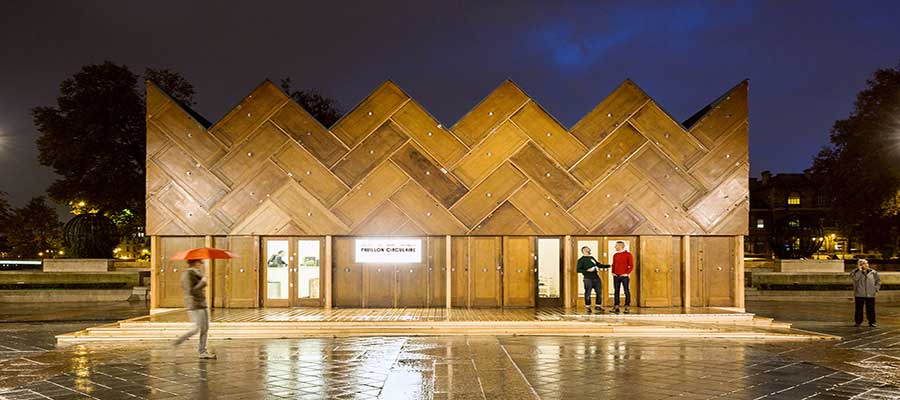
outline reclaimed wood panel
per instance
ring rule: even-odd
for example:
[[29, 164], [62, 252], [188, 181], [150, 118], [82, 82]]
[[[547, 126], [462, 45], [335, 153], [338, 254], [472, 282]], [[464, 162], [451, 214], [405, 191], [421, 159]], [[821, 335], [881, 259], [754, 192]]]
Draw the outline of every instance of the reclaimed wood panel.
[[409, 182], [391, 197], [391, 201], [419, 226], [423, 228], [426, 234], [435, 235], [442, 233], [457, 234], [463, 234], [467, 232], [467, 228], [463, 225], [445, 208], [431, 197], [426, 190], [414, 182]]
[[618, 87], [606, 98], [571, 128], [571, 133], [590, 149], [602, 140], [623, 123], [636, 111], [650, 99], [632, 80], [628, 79]]
[[297, 182], [316, 197], [324, 206], [329, 207], [333, 205], [348, 192], [349, 188], [328, 169], [319, 162], [314, 156], [298, 145], [292, 143], [285, 146], [273, 156], [273, 162], [281, 168], [287, 176]]
[[572, 169], [572, 174], [587, 185], [594, 185], [611, 173], [614, 169], [623, 164], [638, 151], [646, 141], [645, 137], [636, 130], [629, 124], [624, 124], [606, 138], [576, 165]]
[[587, 153], [588, 149], [576, 138], [566, 130], [542, 108], [534, 101], [528, 103], [515, 114], [511, 118], [522, 131], [549, 154], [553, 159], [566, 168], [570, 168]]
[[689, 166], [704, 154], [704, 150], [690, 134], [686, 132], [680, 124], [673, 121], [669, 115], [651, 101], [639, 110], [631, 120], [635, 128], [647, 137], [666, 154], [680, 166]]
[[508, 198], [516, 189], [526, 182], [527, 178], [518, 170], [509, 163], [504, 163], [487, 178], [469, 192], [457, 203], [451, 208], [451, 212], [468, 227], [474, 227], [492, 211]]
[[592, 229], [615, 208], [627, 200], [627, 196], [641, 181], [641, 177], [630, 167], [625, 167], [619, 172], [611, 176], [593, 189], [574, 206], [570, 210], [570, 214], [578, 220], [584, 226]]
[[515, 165], [557, 200], [566, 208], [572, 207], [586, 192], [582, 185], [552, 159], [548, 157], [532, 143], [528, 144], [510, 158]]
[[510, 202], [525, 215], [546, 234], [578, 234], [584, 232], [584, 229], [563, 209], [558, 205], [533, 182], [528, 182], [510, 198]]
[[295, 102], [291, 101], [284, 106], [273, 116], [272, 121], [305, 149], [325, 165], [332, 166], [349, 151], [343, 143], [305, 110]]
[[405, 103], [409, 98], [403, 91], [392, 82], [388, 81], [383, 84], [351, 111], [342, 118], [330, 130], [349, 147], [355, 147], [374, 130], [382, 125], [391, 115]]
[[412, 138], [444, 167], [448, 167], [456, 163], [468, 150], [466, 146], [441, 124], [439, 123], [418, 104], [414, 101], [409, 101], [390, 118], [408, 135]]
[[273, 155], [288, 139], [286, 134], [271, 123], [265, 123], [255, 132], [241, 142], [234, 145], [233, 148], [216, 169], [232, 188], [241, 183], [243, 179], [249, 176], [262, 165], [264, 161]]
[[360, 223], [386, 200], [409, 179], [398, 167], [389, 162], [383, 164], [369, 175], [365, 180], [355, 187], [340, 201], [333, 208], [334, 213], [349, 226], [353, 227]]
[[640, 236], [640, 243], [639, 248], [641, 264], [640, 281], [640, 307], [672, 307], [672, 284], [671, 273], [672, 265], [672, 240], [670, 236]]
[[[288, 232], [300, 235], [338, 235], [352, 232], [369, 235], [488, 235], [623, 234], [681, 235], [698, 234], [734, 236], [747, 232], [747, 187], [735, 183], [747, 180], [747, 122], [746, 81], [735, 87], [680, 125], [631, 81], [626, 81], [568, 131], [513, 83], [505, 82], [448, 130], [392, 82], [380, 86], [331, 129], [321, 126], [304, 110], [267, 81], [212, 127], [194, 111], [177, 103], [149, 83], [147, 110], [147, 234], [212, 235], [238, 231], [271, 235]], [[274, 192], [283, 196], [267, 201], [251, 194]], [[429, 212], [442, 218], [438, 225], [420, 215]], [[416, 190], [392, 195], [409, 182]], [[194, 213], [210, 216], [205, 221], [184, 217]]]
[[332, 170], [336, 176], [349, 186], [355, 185], [380, 164], [386, 160], [391, 154], [406, 142], [407, 136], [400, 132], [399, 128], [389, 121], [380, 127], [362, 143], [347, 154], [341, 161], [336, 164]]
[[528, 96], [511, 81], [506, 80], [487, 97], [478, 104], [451, 129], [466, 145], [470, 147], [480, 142], [495, 128], [501, 124], [514, 112], [528, 100]]
[[535, 281], [536, 269], [536, 259], [534, 255], [534, 246], [535, 238], [530, 236], [504, 236], [503, 241], [503, 307], [534, 307], [536, 290], [537, 286]]
[[467, 187], [473, 187], [508, 159], [520, 146], [526, 142], [527, 138], [517, 127], [510, 123], [504, 123], [494, 133], [473, 149], [461, 160], [453, 172]]
[[251, 94], [246, 97], [217, 123], [210, 130], [215, 136], [230, 144], [238, 143], [253, 132], [275, 112], [291, 100], [280, 89], [269, 80], [264, 80]]

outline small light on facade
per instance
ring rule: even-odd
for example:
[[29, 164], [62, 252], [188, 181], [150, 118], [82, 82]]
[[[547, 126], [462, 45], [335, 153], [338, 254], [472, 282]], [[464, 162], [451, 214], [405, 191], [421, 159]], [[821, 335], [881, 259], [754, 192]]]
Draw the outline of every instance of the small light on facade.
[[252, 152], [248, 152], [247, 155], [248, 157], [252, 157], [253, 153]]
[[670, 133], [666, 132], [664, 135], [664, 139], [665, 137], [666, 139], [670, 138]]
[[425, 171], [425, 175], [430, 175], [430, 171]]
[[613, 114], [610, 112], [611, 113], [607, 113], [607, 117], [610, 118], [611, 118]]
[[307, 136], [311, 136], [311, 132], [309, 131], [307, 131], [306, 134]]
[[493, 112], [492, 111], [488, 113], [488, 116], [493, 116]]
[[547, 137], [551, 137], [552, 136], [551, 132], [547, 132], [546, 135]]
[[369, 152], [370, 155], [373, 155], [374, 153], [374, 149], [370, 149]]
[[426, 216], [430, 217], [432, 214], [431, 212], [426, 212]]
[[611, 194], [607, 193], [606, 196], [606, 198], [611, 198]]
[[311, 171], [309, 170], [308, 170], [304, 173], [308, 176], [312, 175], [311, 174]]
[[368, 116], [372, 116], [373, 114], [372, 110], [371, 112], [370, 110], [367, 114]]
[[427, 136], [431, 137], [432, 135], [433, 137], [433, 134], [430, 130], [428, 133], [427, 131]]
[[367, 191], [367, 196], [370, 197], [374, 196], [373, 195], [373, 194], [370, 190], [368, 193]]
[[249, 118], [252, 116], [251, 113], [248, 112], [247, 115], [248, 119]]
[[549, 173], [548, 171], [546, 174], [545, 172], [545, 177], [548, 177], [548, 179], [551, 175], [550, 171]]
[[486, 192], [486, 197], [490, 198], [491, 196], [492, 198], [492, 193], [488, 192], [487, 194]]
[[545, 211], [547, 212], [544, 212], [545, 217], [546, 216], [550, 216], [550, 212], [549, 211]]
[[311, 217], [313, 215], [312, 212], [308, 212], [305, 214], [309, 217]]

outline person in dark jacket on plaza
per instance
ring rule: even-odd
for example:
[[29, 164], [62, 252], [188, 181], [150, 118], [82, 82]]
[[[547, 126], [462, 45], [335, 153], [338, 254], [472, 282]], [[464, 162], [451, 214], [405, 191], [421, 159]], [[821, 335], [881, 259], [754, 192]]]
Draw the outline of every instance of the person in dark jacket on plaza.
[[207, 285], [207, 280], [201, 269], [203, 262], [202, 260], [188, 260], [188, 264], [189, 268], [182, 273], [181, 284], [184, 291], [185, 307], [194, 326], [192, 330], [182, 335], [173, 342], [175, 346], [179, 345], [195, 334], [199, 333], [199, 358], [204, 359], [215, 359], [216, 355], [207, 351], [207, 342], [209, 326], [209, 318], [208, 314], [205, 289]]
[[608, 268], [608, 265], [600, 264], [591, 254], [591, 249], [586, 246], [581, 248], [582, 256], [578, 259], [576, 267], [577, 272], [583, 274], [584, 292], [585, 305], [588, 313], [592, 313], [591, 302], [591, 291], [593, 290], [596, 296], [595, 309], [599, 312], [603, 311], [601, 299], [602, 293], [602, 283], [598, 271], [602, 268]]
[[865, 259], [859, 259], [857, 268], [850, 272], [850, 276], [853, 282], [855, 301], [855, 326], [859, 327], [863, 320], [863, 308], [865, 307], [866, 313], [866, 317], [871, 327], [876, 327], [875, 306], [875, 298], [876, 294], [880, 289], [881, 283], [880, 278], [877, 272], [869, 267], [869, 262]]

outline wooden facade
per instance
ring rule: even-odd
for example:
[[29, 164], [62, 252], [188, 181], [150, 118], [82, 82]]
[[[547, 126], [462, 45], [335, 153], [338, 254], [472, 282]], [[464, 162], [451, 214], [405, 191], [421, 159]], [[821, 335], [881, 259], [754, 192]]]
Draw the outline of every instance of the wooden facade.
[[[261, 307], [265, 238], [282, 237], [314, 237], [323, 241], [322, 306], [388, 307], [453, 305], [480, 306], [535, 306], [535, 237], [559, 237], [565, 252], [565, 305], [577, 305], [572, 259], [578, 256], [574, 237], [634, 237], [633, 253], [641, 266], [632, 282], [642, 306], [662, 306], [727, 304], [740, 307], [742, 288], [735, 286], [743, 263], [737, 256], [748, 228], [748, 162], [747, 81], [743, 81], [685, 123], [677, 122], [629, 79], [568, 130], [516, 85], [506, 80], [451, 128], [441, 124], [393, 82], [384, 83], [332, 127], [324, 127], [268, 80], [211, 127], [149, 82], [147, 88], [147, 232], [153, 239], [154, 307], [177, 307], [177, 266], [165, 259], [177, 248], [211, 243], [241, 252], [243, 259], [214, 265], [212, 303], [218, 307]], [[417, 266], [356, 266], [348, 241], [361, 236], [424, 237], [428, 260]], [[699, 268], [711, 263], [720, 269]]]

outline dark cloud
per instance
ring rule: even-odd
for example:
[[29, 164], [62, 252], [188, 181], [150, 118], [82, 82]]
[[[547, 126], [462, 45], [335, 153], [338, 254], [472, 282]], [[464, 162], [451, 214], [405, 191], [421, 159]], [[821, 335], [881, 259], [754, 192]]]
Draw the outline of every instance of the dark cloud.
[[0, 147], [0, 189], [9, 192], [15, 205], [42, 193], [54, 175], [37, 163], [29, 108], [54, 103], [59, 83], [83, 65], [111, 60], [141, 71], [147, 66], [171, 68], [183, 72], [197, 88], [197, 110], [214, 122], [263, 79], [290, 76], [296, 87], [319, 88], [350, 108], [387, 78], [395, 81], [449, 126], [506, 78], [512, 79], [567, 126], [571, 126], [626, 78], [632, 78], [677, 119], [686, 118], [744, 78], [751, 78], [751, 170], [799, 171], [809, 166], [813, 154], [826, 143], [831, 122], [848, 114], [855, 94], [875, 69], [895, 65], [900, 59], [900, 9], [895, 2], [782, 1], [676, 2], [540, 2], [534, 1], [458, 2], [265, 2], [169, 1], [141, 2], [93, 1], [71, 2], [0, 2]]

